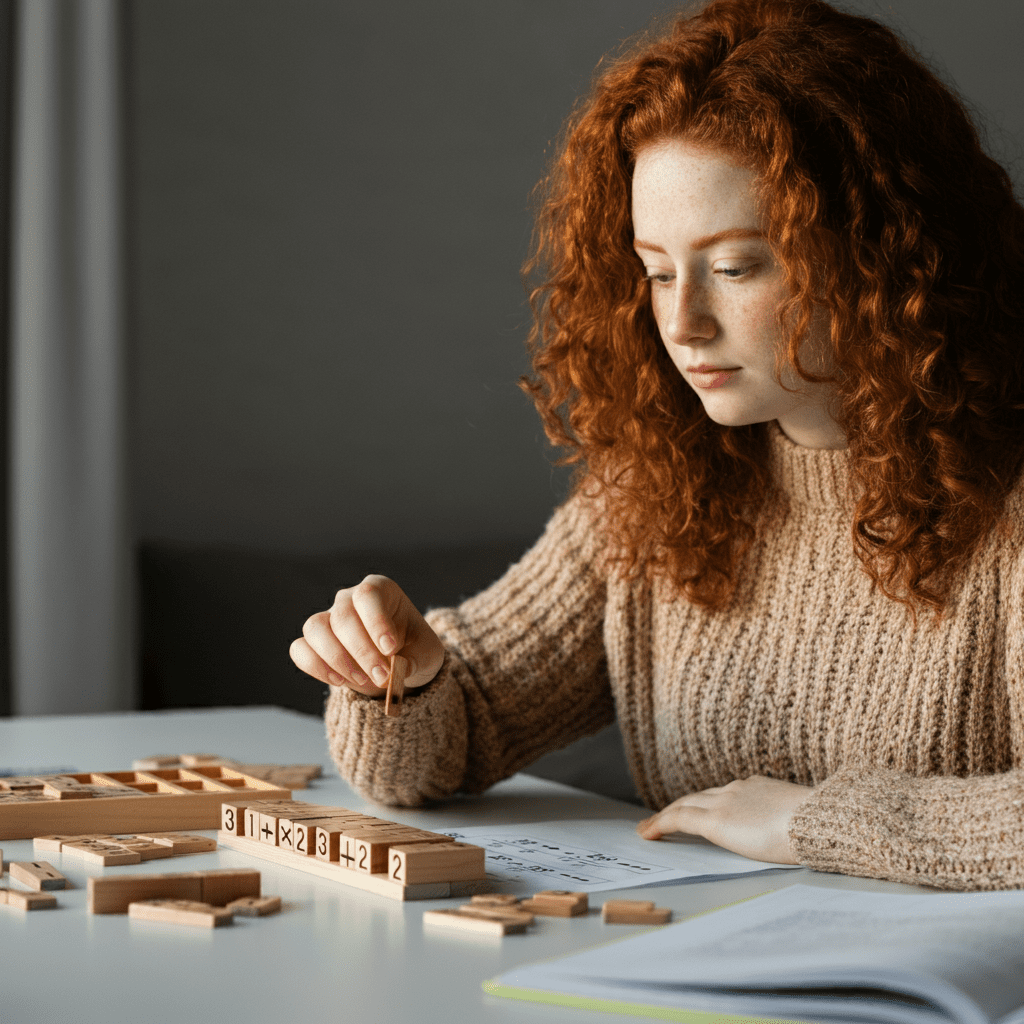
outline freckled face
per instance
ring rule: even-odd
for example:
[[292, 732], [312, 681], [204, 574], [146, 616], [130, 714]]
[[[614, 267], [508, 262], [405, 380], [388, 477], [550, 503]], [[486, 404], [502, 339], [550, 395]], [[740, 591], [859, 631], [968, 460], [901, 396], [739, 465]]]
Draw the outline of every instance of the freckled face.
[[[792, 441], [812, 448], [845, 447], [845, 438], [827, 411], [828, 385], [808, 384], [791, 369], [784, 372], [781, 384], [776, 375], [775, 357], [782, 340], [776, 312], [787, 296], [784, 274], [762, 232], [762, 222], [755, 200], [756, 175], [726, 154], [674, 139], [647, 146], [638, 153], [633, 178], [633, 221], [636, 249], [650, 281], [652, 309], [663, 341], [675, 366], [700, 398], [709, 417], [719, 424], [734, 426], [776, 420]], [[827, 333], [820, 330], [803, 340], [802, 358], [810, 370], [820, 372], [828, 365], [824, 354]]]

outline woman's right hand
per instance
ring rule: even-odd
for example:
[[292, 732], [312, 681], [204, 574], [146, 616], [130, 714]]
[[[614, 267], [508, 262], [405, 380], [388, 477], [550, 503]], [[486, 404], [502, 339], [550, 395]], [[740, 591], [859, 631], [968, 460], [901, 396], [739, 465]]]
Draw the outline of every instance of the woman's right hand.
[[338, 591], [331, 609], [311, 616], [303, 625], [303, 636], [292, 643], [289, 650], [292, 660], [302, 671], [331, 686], [346, 686], [368, 696], [384, 696], [389, 671], [389, 657], [395, 653], [407, 662], [407, 671], [404, 682], [406, 689], [424, 686], [434, 678], [443, 663], [444, 649], [440, 640], [398, 585], [385, 576], [369, 575], [358, 586]]

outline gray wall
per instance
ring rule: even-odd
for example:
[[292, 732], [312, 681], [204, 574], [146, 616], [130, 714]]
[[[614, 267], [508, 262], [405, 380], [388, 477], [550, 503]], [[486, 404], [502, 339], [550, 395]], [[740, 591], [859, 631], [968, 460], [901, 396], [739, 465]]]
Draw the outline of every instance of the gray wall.
[[[646, 0], [403, 0], [371, 5], [340, 0], [136, 0], [131, 10], [132, 312], [135, 512], [138, 537], [192, 544], [230, 544], [306, 553], [371, 546], [477, 542], [536, 534], [562, 489], [531, 406], [516, 388], [529, 319], [517, 275], [531, 230], [527, 201], [562, 121], [603, 53], [673, 5]], [[1013, 0], [861, 0], [848, 7], [888, 20], [940, 66], [988, 120], [994, 151], [1019, 163], [1024, 127], [1019, 52], [1024, 36], [1024, 4]]]

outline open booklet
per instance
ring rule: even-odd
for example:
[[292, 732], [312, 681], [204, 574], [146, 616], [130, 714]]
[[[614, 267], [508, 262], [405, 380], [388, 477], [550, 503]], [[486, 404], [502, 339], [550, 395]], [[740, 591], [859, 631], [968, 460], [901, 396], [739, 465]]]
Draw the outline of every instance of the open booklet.
[[483, 984], [486, 991], [496, 995], [687, 1022], [723, 1021], [723, 1014], [756, 1019], [895, 1024], [1024, 1024], [1024, 892], [905, 895], [861, 893], [797, 885], [688, 920], [567, 956], [515, 969]]

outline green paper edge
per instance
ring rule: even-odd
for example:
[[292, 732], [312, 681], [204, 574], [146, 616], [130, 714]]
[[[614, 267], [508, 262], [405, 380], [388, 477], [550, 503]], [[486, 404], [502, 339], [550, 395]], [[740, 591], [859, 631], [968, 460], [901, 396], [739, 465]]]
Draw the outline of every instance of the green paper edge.
[[739, 1016], [706, 1011], [685, 1010], [589, 997], [570, 996], [543, 990], [538, 990], [501, 985], [490, 979], [482, 984], [484, 992], [492, 995], [579, 1009], [587, 1009], [628, 1015], [655, 1020], [674, 1021], [683, 1024], [807, 1024], [782, 1018]]

